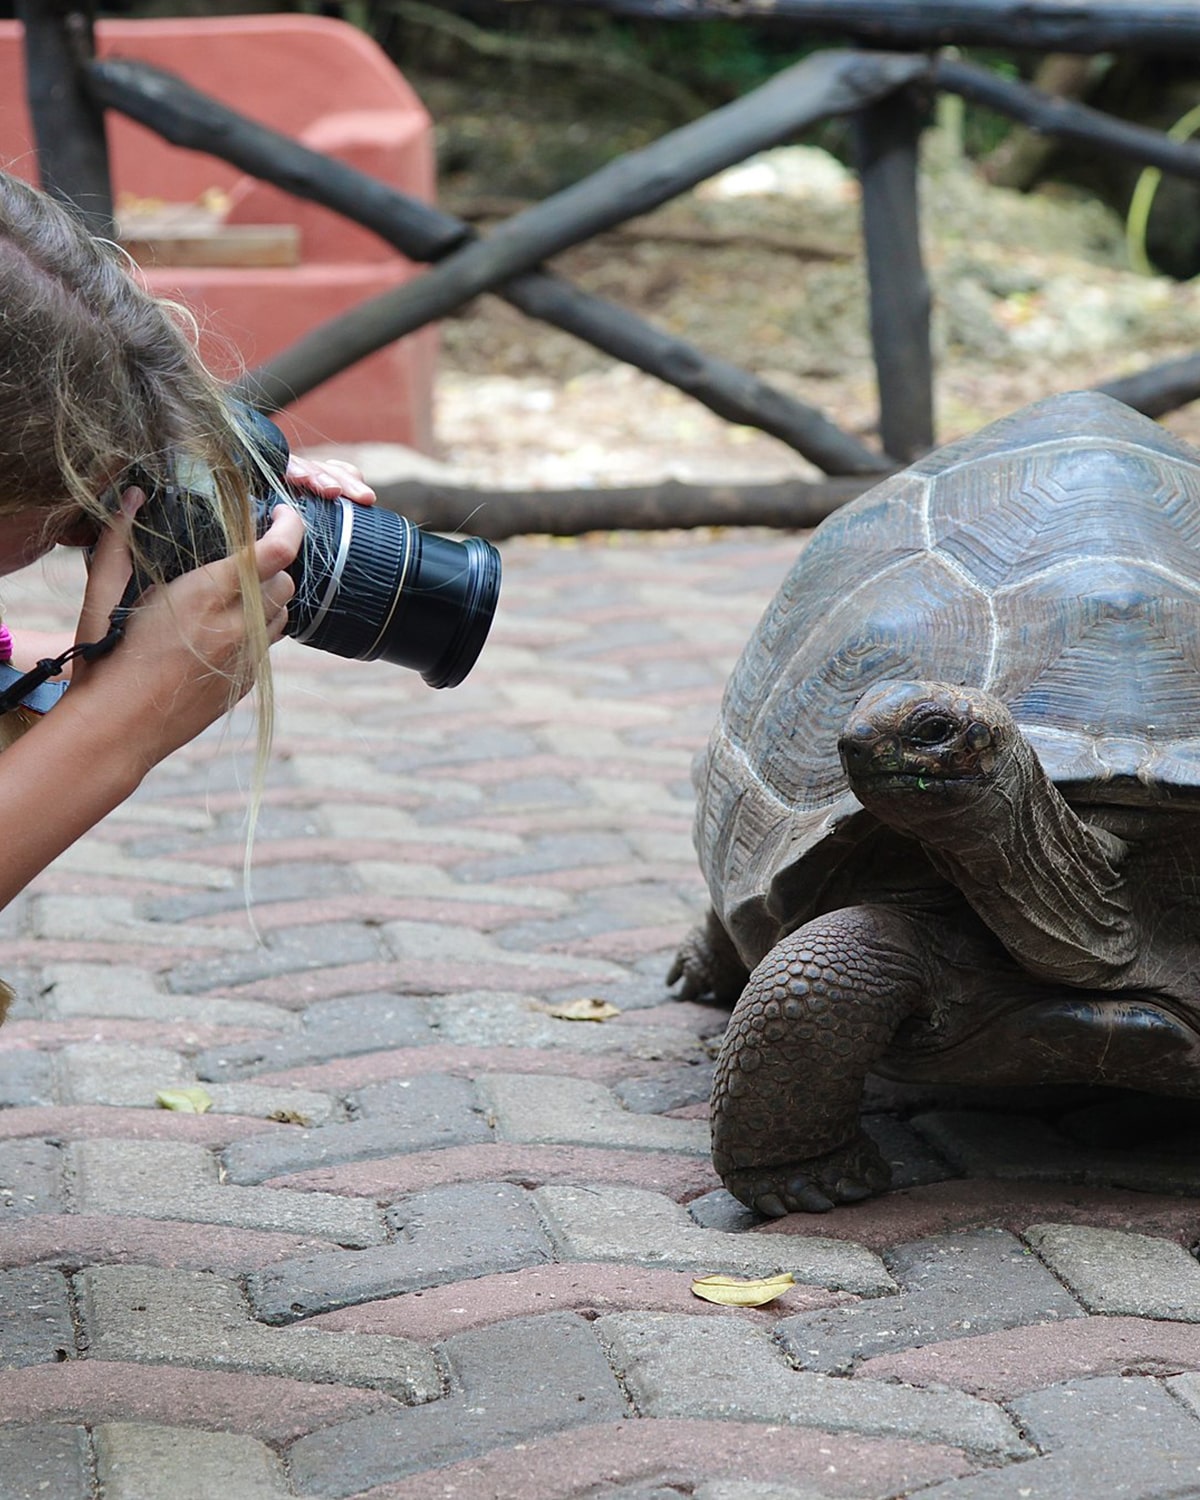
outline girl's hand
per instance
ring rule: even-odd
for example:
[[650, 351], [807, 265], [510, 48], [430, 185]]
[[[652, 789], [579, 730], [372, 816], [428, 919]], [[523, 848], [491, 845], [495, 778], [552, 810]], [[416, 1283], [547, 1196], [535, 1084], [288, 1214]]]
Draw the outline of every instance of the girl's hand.
[[[97, 715], [109, 734], [123, 724], [129, 750], [142, 773], [219, 718], [253, 684], [245, 662], [246, 628], [236, 562], [226, 557], [149, 590], [128, 621], [124, 637], [108, 655], [90, 664], [76, 659], [69, 698], [77, 712]], [[140, 495], [128, 491], [123, 512], [105, 532], [95, 550], [77, 632], [78, 641], [101, 640], [130, 575], [129, 528]], [[284, 633], [294, 584], [286, 570], [298, 553], [305, 532], [298, 511], [280, 504], [265, 535], [254, 545], [254, 558], [262, 589], [268, 642], [275, 643]]]
[[285, 475], [285, 482], [299, 490], [328, 499], [334, 499], [343, 496], [357, 504], [372, 505], [376, 499], [375, 492], [364, 480], [360, 469], [351, 463], [338, 459], [315, 460], [291, 455]]

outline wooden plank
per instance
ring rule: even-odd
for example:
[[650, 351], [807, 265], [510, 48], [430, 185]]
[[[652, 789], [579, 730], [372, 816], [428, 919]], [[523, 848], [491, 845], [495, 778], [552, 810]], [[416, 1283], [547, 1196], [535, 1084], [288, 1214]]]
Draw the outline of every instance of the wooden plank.
[[789, 480], [772, 483], [737, 485], [695, 485], [673, 480], [643, 486], [559, 491], [508, 491], [444, 485], [420, 480], [396, 480], [377, 487], [379, 502], [432, 530], [464, 532], [496, 540], [529, 533], [569, 536], [604, 530], [652, 530], [680, 527], [755, 525], [789, 529], [810, 528], [879, 481], [879, 476], [815, 481]]
[[118, 240], [140, 265], [169, 267], [294, 267], [300, 263], [300, 231], [296, 224], [224, 224], [219, 215], [192, 205], [170, 205], [148, 211], [120, 211], [116, 228]]
[[899, 91], [861, 110], [855, 121], [862, 189], [863, 227], [869, 286], [869, 322], [879, 387], [881, 438], [885, 452], [900, 463], [909, 463], [934, 445], [932, 351], [930, 329], [931, 294], [922, 258], [917, 191], [918, 143], [924, 120], [923, 111], [909, 92]]
[[947, 57], [936, 61], [933, 76], [935, 85], [1024, 123], [1040, 133], [1074, 141], [1094, 150], [1122, 157], [1194, 180], [1200, 179], [1200, 148], [1193, 143], [1173, 140], [1161, 132], [1116, 119], [1079, 102], [1055, 96], [1021, 82], [1003, 78], [988, 70]]
[[74, 206], [93, 233], [110, 237], [113, 229], [113, 207], [103, 109], [92, 100], [85, 86], [85, 70], [94, 52], [93, 17], [90, 5], [69, 0], [17, 0], [17, 15], [24, 25], [28, 104], [36, 143], [41, 184], [51, 195]]
[[1200, 398], [1200, 355], [1193, 354], [1149, 367], [1135, 373], [1097, 385], [1094, 389], [1124, 402], [1145, 415], [1156, 418]]
[[952, 44], [1090, 54], [1111, 51], [1174, 52], [1200, 50], [1200, 7], [1195, 0], [543, 0], [565, 8], [591, 9], [661, 21], [697, 21], [721, 17], [754, 20], [784, 20], [809, 33], [897, 49], [926, 48]]

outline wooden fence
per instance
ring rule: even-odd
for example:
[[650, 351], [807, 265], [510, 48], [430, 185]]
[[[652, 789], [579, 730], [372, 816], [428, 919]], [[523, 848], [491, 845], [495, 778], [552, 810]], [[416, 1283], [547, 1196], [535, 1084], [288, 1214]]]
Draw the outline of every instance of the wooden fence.
[[[25, 29], [31, 106], [43, 183], [81, 209], [100, 232], [112, 233], [112, 204], [103, 131], [104, 110], [118, 109], [176, 145], [209, 153], [285, 190], [341, 212], [431, 270], [315, 329], [244, 379], [241, 394], [265, 411], [277, 410], [367, 355], [487, 292], [684, 391], [724, 418], [768, 432], [810, 460], [830, 481], [730, 489], [673, 485], [572, 496], [516, 496], [401, 485], [385, 497], [428, 525], [451, 527], [474, 510], [471, 529], [493, 537], [524, 530], [571, 532], [605, 526], [741, 523], [806, 526], [935, 442], [929, 289], [920, 249], [917, 189], [918, 141], [935, 92], [951, 92], [1035, 129], [1186, 177], [1200, 179], [1200, 149], [930, 50], [950, 41], [1057, 50], [1170, 50], [1200, 47], [1200, 3], [1123, 0], [753, 0], [553, 0], [682, 22], [711, 15], [779, 16], [816, 33], [849, 37], [859, 48], [818, 52], [740, 99], [635, 151], [501, 224], [490, 236], [243, 116], [170, 75], [135, 61], [94, 58], [90, 15], [73, 0], [19, 0]], [[878, 378], [881, 450], [872, 449], [812, 407], [542, 268], [544, 260], [672, 199], [715, 173], [837, 115], [853, 115], [858, 152], [871, 338]], [[1200, 397], [1200, 354], [1098, 387], [1152, 416]]]

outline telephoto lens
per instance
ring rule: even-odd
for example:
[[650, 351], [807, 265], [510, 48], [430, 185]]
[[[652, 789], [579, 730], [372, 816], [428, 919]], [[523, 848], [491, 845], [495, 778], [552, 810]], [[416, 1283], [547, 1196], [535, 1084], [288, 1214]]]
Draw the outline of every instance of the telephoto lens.
[[307, 522], [302, 552], [290, 570], [297, 590], [289, 606], [288, 633], [300, 643], [360, 661], [381, 659], [418, 671], [432, 688], [454, 687], [461, 683], [478, 659], [495, 611], [500, 587], [500, 554], [487, 541], [471, 537], [462, 542], [421, 530], [408, 519], [383, 508], [299, 495], [293, 501]]
[[[498, 602], [501, 577], [500, 554], [489, 542], [473, 537], [461, 541], [424, 531], [407, 518], [385, 508], [294, 492], [288, 499], [302, 514], [307, 528], [300, 553], [288, 570], [296, 585], [286, 633], [303, 644], [351, 659], [388, 661], [418, 671], [432, 688], [457, 687], [472, 669], [485, 642]], [[224, 544], [213, 521], [204, 474], [180, 463], [173, 484], [153, 487], [131, 474], [126, 482], [142, 484], [148, 495], [135, 520], [139, 552], [148, 565], [136, 572], [112, 622], [115, 627], [155, 578], [169, 579], [224, 555]], [[239, 402], [235, 414], [257, 456], [282, 487], [289, 458], [288, 444], [276, 425]], [[255, 499], [257, 531], [263, 534], [278, 496], [264, 483], [269, 495]]]

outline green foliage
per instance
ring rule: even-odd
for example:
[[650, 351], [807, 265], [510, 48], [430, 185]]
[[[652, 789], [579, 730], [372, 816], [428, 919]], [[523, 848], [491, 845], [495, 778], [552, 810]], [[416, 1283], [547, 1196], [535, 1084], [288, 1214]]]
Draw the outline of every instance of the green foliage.
[[775, 73], [806, 55], [813, 48], [801, 44], [792, 33], [781, 33], [744, 19], [717, 19], [669, 24], [656, 22], [609, 19], [607, 28], [612, 39], [649, 67], [670, 74], [714, 105], [728, 101], [766, 82]]

